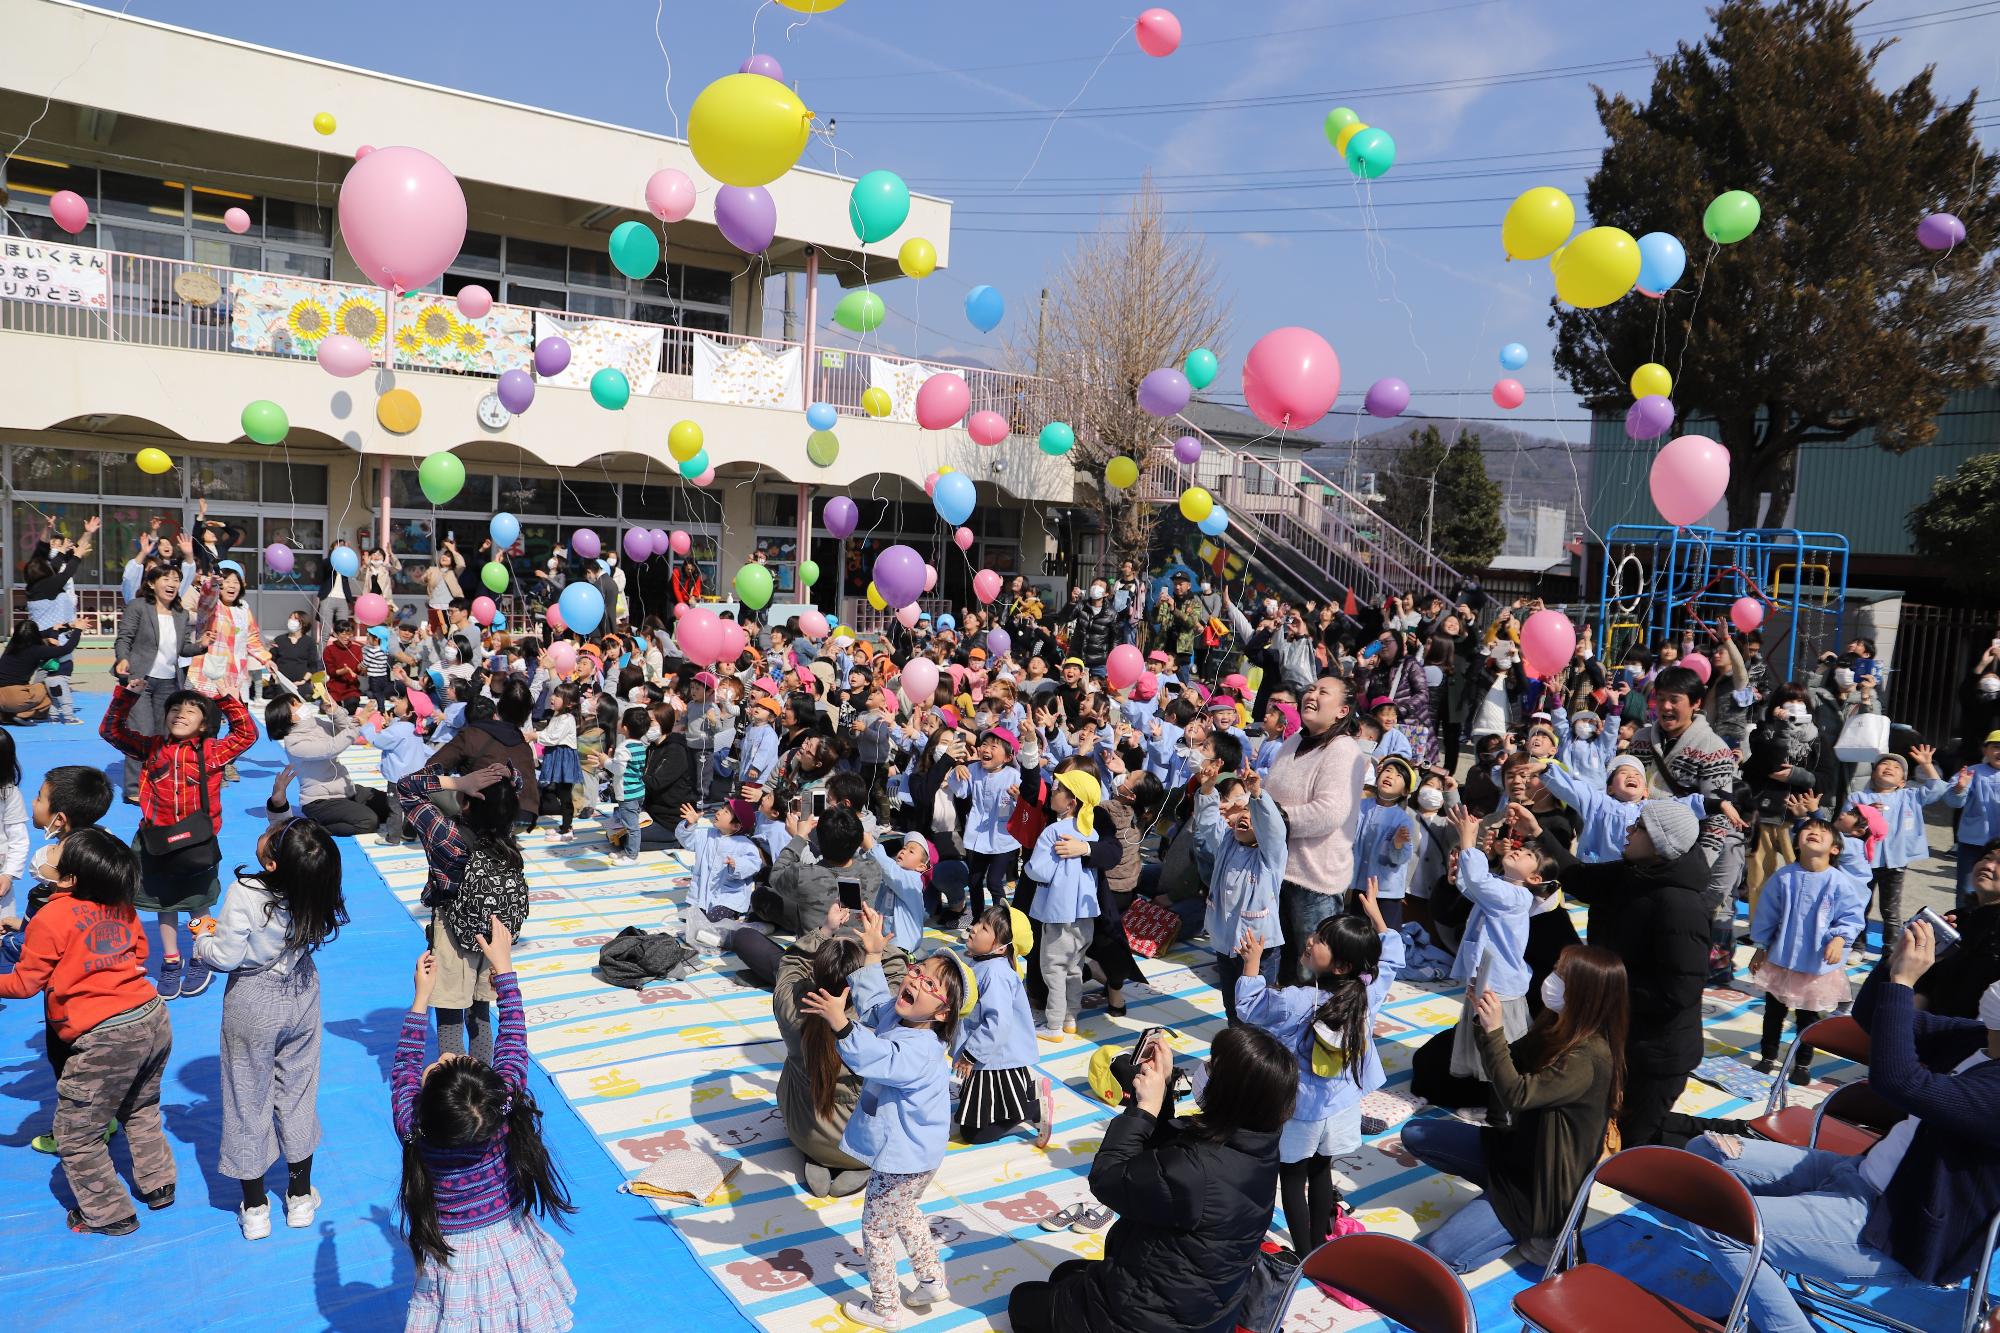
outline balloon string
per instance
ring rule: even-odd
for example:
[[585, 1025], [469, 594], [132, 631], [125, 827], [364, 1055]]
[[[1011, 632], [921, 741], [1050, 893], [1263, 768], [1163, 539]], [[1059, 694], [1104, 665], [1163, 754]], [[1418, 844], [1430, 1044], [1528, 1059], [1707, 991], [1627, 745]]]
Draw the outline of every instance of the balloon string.
[[1070, 109], [1074, 106], [1132, 28], [1129, 21], [1121, 20], [1121, 25], [1117, 35], [1084, 82], [1070, 99], [1051, 120], [1028, 168], [1015, 183], [1009, 193], [1017, 192], [1036, 168], [1057, 126]]
[[[674, 137], [681, 137], [680, 120], [671, 100], [671, 85], [673, 74], [672, 62], [661, 31], [661, 25], [664, 9], [664, 0], [658, 0], [653, 28], [657, 46], [665, 62], [665, 77], [663, 87], [663, 98], [674, 125]], [[753, 51], [754, 49], [754, 27], [753, 29]]]

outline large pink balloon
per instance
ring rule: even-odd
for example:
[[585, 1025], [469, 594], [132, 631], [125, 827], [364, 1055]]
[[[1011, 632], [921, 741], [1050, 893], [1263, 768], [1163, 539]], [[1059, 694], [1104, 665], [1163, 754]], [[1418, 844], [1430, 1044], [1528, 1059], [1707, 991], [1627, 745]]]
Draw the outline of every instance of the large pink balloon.
[[973, 580], [973, 590], [978, 601], [983, 604], [991, 604], [999, 595], [1002, 588], [1002, 580], [999, 574], [989, 569], [981, 569], [975, 573]]
[[678, 222], [689, 216], [696, 202], [696, 189], [691, 179], [679, 170], [668, 168], [653, 172], [645, 184], [644, 195], [647, 205], [656, 217], [668, 222]]
[[566, 675], [575, 669], [578, 660], [576, 646], [569, 640], [559, 640], [548, 647], [546, 656], [549, 669], [559, 675]]
[[372, 354], [367, 346], [357, 339], [345, 334], [333, 334], [321, 339], [315, 354], [319, 365], [330, 374], [342, 378], [349, 378], [367, 371], [372, 363]]
[[1005, 417], [996, 412], [984, 410], [972, 414], [967, 423], [968, 433], [977, 445], [990, 446], [999, 444], [1008, 435], [1008, 423]]
[[926, 658], [918, 657], [908, 662], [902, 669], [901, 685], [905, 698], [913, 704], [932, 701], [937, 687], [939, 676], [937, 664]]
[[1121, 644], [1112, 649], [1106, 662], [1106, 677], [1113, 689], [1125, 689], [1134, 684], [1144, 672], [1144, 655], [1136, 645]]
[[723, 623], [714, 611], [702, 606], [689, 606], [678, 621], [675, 632], [681, 650], [689, 661], [704, 666], [712, 664], [721, 656], [723, 648]]
[[1733, 625], [1739, 632], [1747, 634], [1757, 629], [1763, 621], [1765, 613], [1763, 605], [1755, 598], [1746, 596], [1735, 600], [1730, 609], [1730, 618]]
[[1336, 354], [1324, 338], [1309, 329], [1293, 326], [1273, 330], [1257, 340], [1246, 357], [1242, 377], [1246, 402], [1252, 413], [1267, 425], [1278, 429], [1299, 430], [1317, 423], [1332, 406], [1339, 392], [1340, 368]]
[[473, 600], [470, 607], [471, 618], [480, 625], [491, 625], [497, 613], [497, 607], [492, 598], [481, 595]]
[[389, 612], [388, 603], [380, 594], [366, 593], [358, 597], [353, 604], [354, 617], [358, 623], [364, 626], [373, 626], [382, 624], [387, 620]]
[[405, 146], [382, 147], [355, 163], [341, 185], [338, 202], [338, 223], [357, 266], [376, 284], [400, 291], [422, 288], [439, 277], [459, 253], [467, 228], [467, 207], [461, 187], [448, 169], [428, 152]]
[[1696, 524], [1722, 500], [1730, 480], [1729, 452], [1715, 440], [1696, 435], [1684, 435], [1670, 442], [1654, 457], [1650, 472], [1650, 491], [1655, 507], [1667, 523], [1678, 527]]
[[1163, 8], [1155, 7], [1142, 11], [1135, 23], [1135, 33], [1139, 46], [1149, 56], [1164, 57], [1173, 53], [1178, 47], [1183, 36], [1179, 19], [1171, 12]]
[[916, 414], [919, 425], [924, 429], [941, 430], [956, 424], [964, 418], [969, 404], [969, 391], [963, 379], [955, 373], [942, 372], [929, 377], [919, 388], [916, 401]]
[[1569, 665], [1576, 643], [1575, 627], [1565, 615], [1555, 610], [1545, 609], [1531, 615], [1521, 627], [1521, 642], [1523, 662], [1529, 674], [1535, 678], [1548, 679]]
[[481, 318], [490, 313], [493, 303], [493, 298], [489, 289], [479, 284], [469, 284], [458, 291], [456, 302], [460, 313], [467, 318], [476, 319]]
[[915, 602], [899, 608], [895, 613], [895, 620], [906, 629], [914, 628], [920, 615], [920, 608]]
[[819, 640], [826, 638], [830, 631], [830, 625], [823, 613], [814, 608], [799, 615], [799, 629], [808, 639]]
[[748, 645], [747, 632], [740, 624], [732, 620], [720, 620], [721, 647], [718, 661], [733, 665], [740, 660]]

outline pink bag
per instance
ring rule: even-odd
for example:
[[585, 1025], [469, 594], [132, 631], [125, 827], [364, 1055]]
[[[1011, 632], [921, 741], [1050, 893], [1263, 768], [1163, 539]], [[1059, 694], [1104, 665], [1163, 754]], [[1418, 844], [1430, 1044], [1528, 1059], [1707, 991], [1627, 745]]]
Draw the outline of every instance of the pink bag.
[[[1329, 1239], [1366, 1231], [1367, 1229], [1357, 1216], [1336, 1210]], [[1320, 1283], [1314, 1284], [1325, 1295], [1352, 1310], [1366, 1310], [1370, 1308], [1363, 1303], [1344, 1293]]]

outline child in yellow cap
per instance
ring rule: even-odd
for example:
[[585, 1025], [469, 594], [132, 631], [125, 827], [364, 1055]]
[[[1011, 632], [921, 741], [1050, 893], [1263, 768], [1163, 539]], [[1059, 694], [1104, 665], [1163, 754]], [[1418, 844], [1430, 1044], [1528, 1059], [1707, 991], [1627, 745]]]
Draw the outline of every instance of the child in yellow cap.
[[[1100, 781], [1091, 773], [1079, 770], [1058, 773], [1050, 790], [1051, 809], [1057, 818], [1042, 831], [1023, 871], [1036, 885], [1028, 913], [1038, 923], [1042, 974], [1048, 990], [1044, 1019], [1036, 1033], [1042, 1040], [1054, 1042], [1077, 1032], [1075, 1016], [1081, 1007], [1084, 958], [1092, 940], [1099, 908], [1097, 875], [1087, 864], [1088, 847], [1081, 856], [1074, 853], [1075, 844], [1096, 842], [1094, 814], [1103, 797]], [[1057, 844], [1066, 843], [1072, 854], [1062, 855]]]
[[1054, 1128], [1052, 1081], [1036, 1069], [1038, 1045], [1027, 995], [1016, 967], [1016, 956], [1032, 947], [1033, 925], [1020, 909], [1002, 904], [989, 907], [971, 925], [966, 944], [977, 983], [974, 1009], [960, 1029], [954, 1053], [958, 1072], [964, 1080], [953, 1137], [965, 1142], [989, 1142], [1016, 1126], [1032, 1121], [1038, 1123], [1037, 1146], [1048, 1146]]

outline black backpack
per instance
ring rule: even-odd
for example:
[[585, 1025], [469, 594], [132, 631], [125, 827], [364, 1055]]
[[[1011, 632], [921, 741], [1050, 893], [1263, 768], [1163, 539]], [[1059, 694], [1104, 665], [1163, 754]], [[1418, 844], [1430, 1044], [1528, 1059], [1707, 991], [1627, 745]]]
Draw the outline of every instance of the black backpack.
[[479, 951], [479, 938], [489, 932], [490, 918], [497, 915], [510, 932], [517, 937], [528, 914], [528, 887], [522, 870], [488, 847], [478, 846], [467, 859], [456, 894], [436, 911], [459, 950], [475, 956]]
[[647, 933], [634, 926], [629, 926], [600, 947], [599, 971], [605, 981], [624, 988], [639, 989], [658, 979], [676, 977], [696, 958], [697, 952], [678, 937], [667, 933]]

